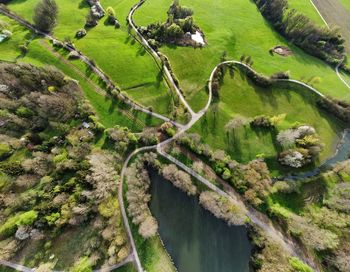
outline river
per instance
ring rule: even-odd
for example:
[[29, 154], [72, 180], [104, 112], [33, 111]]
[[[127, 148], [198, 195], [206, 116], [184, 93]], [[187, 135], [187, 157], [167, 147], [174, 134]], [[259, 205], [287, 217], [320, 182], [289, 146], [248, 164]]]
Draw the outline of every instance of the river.
[[251, 252], [251, 246], [247, 236], [247, 229], [243, 226], [238, 227], [236, 226], [229, 227], [224, 221], [217, 219], [199, 205], [197, 197], [190, 197], [176, 188], [168, 181], [154, 172], [150, 172], [152, 183], [151, 190], [152, 198], [150, 207], [153, 215], [157, 218], [159, 225], [159, 233], [169, 254], [172, 258], [179, 272], [245, 272], [249, 271], [249, 263]]

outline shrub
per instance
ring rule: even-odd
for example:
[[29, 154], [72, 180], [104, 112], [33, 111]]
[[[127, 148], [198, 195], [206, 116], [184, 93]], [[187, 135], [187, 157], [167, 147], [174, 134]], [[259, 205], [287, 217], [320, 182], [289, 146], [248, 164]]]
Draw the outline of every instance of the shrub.
[[111, 7], [107, 7], [106, 12], [108, 16], [112, 16], [115, 17], [115, 12], [113, 8]]
[[75, 263], [71, 269], [69, 269], [69, 272], [91, 272], [92, 270], [91, 265], [92, 265], [88, 257], [82, 257], [76, 262]]
[[250, 123], [252, 127], [261, 128], [269, 128], [273, 127], [273, 123], [272, 125], [270, 118], [264, 115], [259, 116], [255, 117], [251, 123]]
[[12, 184], [11, 179], [8, 175], [0, 171], [0, 190], [4, 190], [4, 189], [9, 187]]
[[38, 213], [37, 212], [32, 210], [32, 211], [25, 212], [23, 213], [17, 214], [7, 219], [5, 223], [3, 223], [0, 227], [0, 237], [6, 238], [7, 237], [15, 233], [18, 226], [28, 225], [32, 225], [36, 219], [38, 215]]
[[12, 151], [10, 146], [8, 144], [4, 143], [0, 143], [0, 160], [2, 160], [9, 156], [10, 154], [11, 156], [11, 151]]
[[23, 44], [19, 45], [19, 48], [22, 54], [24, 55], [28, 52], [28, 48], [26, 44]]
[[23, 106], [21, 106], [16, 110], [16, 114], [20, 117], [28, 118], [33, 116], [34, 113], [29, 109]]
[[115, 197], [111, 197], [99, 204], [98, 209], [99, 213], [104, 217], [109, 218], [113, 216], [118, 210], [119, 212], [119, 203], [117, 198]]
[[75, 37], [76, 36], [79, 40], [79, 38], [84, 38], [82, 37], [86, 36], [87, 33], [85, 29], [79, 29], [76, 33]]
[[0, 168], [3, 172], [9, 175], [15, 176], [18, 175], [22, 174], [24, 171], [23, 167], [22, 167], [20, 162], [16, 161], [17, 162], [5, 162], [1, 163]]

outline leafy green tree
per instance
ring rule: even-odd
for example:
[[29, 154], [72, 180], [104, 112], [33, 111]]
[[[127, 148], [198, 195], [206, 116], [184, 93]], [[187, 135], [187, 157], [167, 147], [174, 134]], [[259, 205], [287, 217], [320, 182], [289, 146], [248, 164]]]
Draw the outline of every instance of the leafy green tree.
[[55, 1], [56, 0], [41, 0], [43, 1], [39, 2], [35, 8], [33, 17], [34, 25], [41, 31], [48, 33], [52, 31], [56, 24], [58, 11], [58, 7]]
[[184, 33], [182, 29], [179, 27], [181, 26], [179, 26], [174, 23], [168, 27], [166, 31], [168, 37], [171, 38], [177, 38], [181, 37]]

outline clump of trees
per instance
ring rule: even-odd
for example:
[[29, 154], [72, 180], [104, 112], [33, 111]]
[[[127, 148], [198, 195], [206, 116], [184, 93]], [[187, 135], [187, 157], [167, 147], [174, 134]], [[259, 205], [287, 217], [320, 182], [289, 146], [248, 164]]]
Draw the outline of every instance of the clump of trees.
[[178, 170], [177, 166], [174, 164], [170, 164], [163, 167], [162, 172], [164, 178], [170, 181], [178, 188], [185, 192], [189, 195], [194, 195], [197, 193], [197, 189], [195, 185], [193, 185], [191, 178], [191, 176], [185, 172], [181, 170]]
[[[32, 260], [32, 266], [37, 266], [52, 254], [51, 241], [68, 234], [67, 229], [74, 230], [77, 226], [92, 229], [88, 236], [84, 236], [79, 249], [88, 258], [91, 268], [104, 264], [114, 264], [126, 257], [128, 253], [128, 246], [122, 224], [116, 193], [119, 177], [116, 162], [121, 163], [122, 159], [118, 155], [114, 156], [107, 152], [92, 147], [96, 139], [96, 133], [101, 132], [99, 121], [89, 105], [83, 98], [81, 90], [77, 84], [52, 67], [38, 68], [30, 65], [0, 64], [0, 80], [4, 87], [0, 93], [0, 142], [5, 146], [0, 146], [1, 155], [0, 160], [0, 217], [4, 223], [0, 228], [0, 255], [8, 261], [31, 244], [30, 240], [39, 240], [44, 246], [38, 249], [38, 256]], [[51, 262], [57, 262], [56, 256]]]
[[279, 161], [281, 164], [289, 166], [295, 168], [299, 168], [307, 164], [312, 162], [319, 154], [322, 151], [323, 145], [318, 137], [314, 128], [309, 126], [304, 125], [298, 127], [285, 130], [280, 132], [277, 136], [277, 140], [283, 148], [287, 149], [279, 154]]
[[288, 0], [255, 0], [256, 4], [263, 15], [281, 34], [298, 46], [310, 54], [319, 58], [331, 64], [338, 64], [343, 59], [344, 51], [344, 40], [339, 33], [339, 29], [335, 28], [329, 29], [325, 27], [319, 27], [306, 16], [295, 10], [288, 7]]
[[194, 23], [192, 15], [193, 15], [193, 11], [187, 7], [181, 6], [178, 0], [174, 0], [167, 13], [169, 17], [165, 23], [157, 23], [151, 24], [146, 27], [142, 27], [139, 29], [142, 35], [147, 38], [152, 47], [156, 49], [163, 43], [171, 43], [181, 45], [185, 45], [198, 46], [196, 42], [191, 39], [191, 37], [186, 38], [184, 33], [191, 33], [193, 34], [199, 29]]
[[228, 225], [244, 225], [247, 219], [246, 215], [246, 211], [245, 206], [239, 203], [235, 203], [231, 200], [212, 191], [203, 191], [200, 195], [199, 201], [202, 206], [209, 211], [215, 216], [220, 219], [222, 219], [228, 223]]
[[117, 125], [113, 128], [106, 129], [106, 133], [108, 137], [114, 144], [117, 151], [122, 153], [126, 152], [129, 147], [136, 144], [138, 140], [135, 134], [130, 131], [127, 127], [121, 127]]
[[58, 7], [55, 1], [56, 0], [41, 0], [35, 7], [33, 19], [35, 27], [41, 31], [48, 33], [52, 31], [56, 24], [58, 12]]
[[88, 27], [93, 27], [97, 25], [99, 20], [105, 15], [105, 12], [99, 0], [86, 0], [86, 1], [90, 7], [90, 9], [89, 13], [86, 18], [86, 22], [85, 26]]

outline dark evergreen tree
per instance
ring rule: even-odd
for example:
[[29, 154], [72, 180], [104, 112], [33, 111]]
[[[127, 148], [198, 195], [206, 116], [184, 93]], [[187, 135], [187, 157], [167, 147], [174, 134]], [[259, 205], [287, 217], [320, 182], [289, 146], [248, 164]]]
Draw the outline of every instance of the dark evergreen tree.
[[58, 11], [58, 8], [56, 3], [55, 0], [42, 0], [42, 1], [38, 3], [35, 9], [33, 19], [35, 25], [38, 30], [48, 33], [52, 31], [56, 24]]

